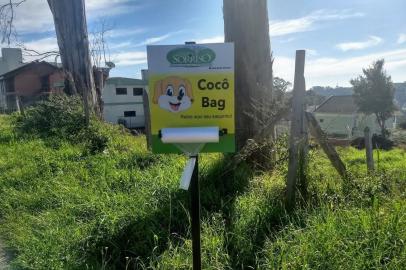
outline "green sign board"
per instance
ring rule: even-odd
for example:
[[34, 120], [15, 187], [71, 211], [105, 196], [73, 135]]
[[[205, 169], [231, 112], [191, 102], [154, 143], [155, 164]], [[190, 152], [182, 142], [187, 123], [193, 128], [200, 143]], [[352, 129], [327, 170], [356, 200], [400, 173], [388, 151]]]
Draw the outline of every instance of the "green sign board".
[[193, 67], [197, 66], [210, 65], [216, 58], [216, 54], [212, 49], [203, 47], [187, 48], [177, 48], [172, 50], [167, 53], [167, 59], [171, 66], [186, 67]]

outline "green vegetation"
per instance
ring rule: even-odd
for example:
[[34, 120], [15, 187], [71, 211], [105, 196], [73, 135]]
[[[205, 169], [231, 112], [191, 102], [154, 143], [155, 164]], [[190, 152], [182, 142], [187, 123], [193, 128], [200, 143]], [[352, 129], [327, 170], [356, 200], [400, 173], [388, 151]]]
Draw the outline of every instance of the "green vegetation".
[[[178, 182], [186, 159], [178, 155], [152, 155], [146, 149], [143, 136], [134, 137], [124, 129], [94, 121], [91, 129], [82, 128], [77, 132], [58, 133], [34, 130], [21, 127], [29, 121], [19, 117], [0, 116], [0, 234], [5, 244], [13, 254], [12, 269], [190, 269], [191, 255], [188, 208], [188, 193], [178, 189]], [[399, 149], [384, 152], [375, 150], [377, 172], [367, 175], [363, 151], [345, 147], [339, 151], [352, 174], [349, 182], [342, 181], [319, 149], [311, 150], [309, 161], [309, 202], [299, 204], [296, 212], [287, 214], [282, 205], [287, 165], [283, 161], [271, 172], [252, 171], [247, 164], [241, 164], [235, 168], [230, 165], [230, 157], [219, 154], [202, 155], [201, 168], [203, 269], [402, 269], [406, 263], [405, 243], [406, 239], [406, 151]], [[26, 112], [26, 119], [31, 119], [29, 126], [35, 126], [37, 117], [31, 109]], [[89, 137], [104, 138], [102, 144], [95, 143], [95, 148]], [[62, 110], [56, 114], [65, 114], [68, 110]], [[68, 117], [63, 116], [55, 124]]]
[[361, 75], [357, 78], [351, 80], [350, 83], [352, 84], [354, 93], [353, 94], [354, 100], [358, 107], [359, 112], [365, 113], [367, 115], [374, 114], [381, 129], [381, 135], [385, 137], [385, 136], [389, 135], [385, 127], [385, 121], [392, 115], [396, 108], [394, 101], [395, 88], [390, 76], [388, 76], [383, 68], [384, 62], [384, 58], [376, 61], [368, 68], [363, 70], [363, 75]]

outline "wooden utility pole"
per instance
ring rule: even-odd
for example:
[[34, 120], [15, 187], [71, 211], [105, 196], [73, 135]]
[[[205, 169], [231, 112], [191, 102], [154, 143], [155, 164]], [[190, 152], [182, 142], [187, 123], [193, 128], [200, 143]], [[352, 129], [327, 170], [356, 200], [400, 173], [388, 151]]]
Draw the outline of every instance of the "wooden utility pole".
[[367, 168], [369, 172], [375, 171], [374, 170], [374, 164], [373, 153], [372, 138], [371, 133], [369, 127], [366, 127], [364, 130], [364, 136], [365, 144], [366, 156]]
[[307, 138], [308, 140], [305, 115], [305, 80], [304, 76], [305, 56], [305, 50], [296, 50], [295, 72], [293, 94], [291, 123], [289, 143], [289, 160], [286, 193], [286, 204], [288, 209], [294, 207], [295, 203], [295, 196], [297, 184], [303, 187], [299, 188], [303, 191], [307, 190], [306, 183], [306, 176], [304, 172], [304, 167], [306, 163], [307, 149]]
[[267, 5], [267, 0], [223, 0], [224, 25], [225, 39], [226, 42], [234, 42], [235, 46], [235, 97], [236, 101], [235, 105], [236, 117], [236, 134], [237, 150], [241, 149], [246, 143], [248, 139], [253, 138], [261, 129], [260, 125], [265, 117], [262, 113], [252, 106], [253, 101], [261, 102], [263, 104], [270, 104], [272, 93], [272, 64], [269, 33], [269, 23]]
[[96, 92], [90, 55], [85, 6], [85, 0], [47, 0], [53, 16], [59, 49], [64, 70], [70, 75], [67, 76], [73, 79], [73, 86], [76, 90], [71, 92], [77, 91], [83, 98], [85, 115], [87, 124], [89, 121], [91, 112], [93, 111], [100, 115], [98, 96]]

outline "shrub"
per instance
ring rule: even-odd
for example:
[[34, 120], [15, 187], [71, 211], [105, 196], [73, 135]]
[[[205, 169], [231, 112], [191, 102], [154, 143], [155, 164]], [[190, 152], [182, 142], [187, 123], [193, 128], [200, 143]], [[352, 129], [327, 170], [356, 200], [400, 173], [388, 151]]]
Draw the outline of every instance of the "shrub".
[[399, 125], [399, 129], [400, 128], [404, 130], [406, 130], [406, 121], [403, 122], [402, 121]]
[[[381, 135], [374, 134], [372, 137], [372, 143], [373, 149], [378, 149], [389, 150], [393, 148], [394, 144], [395, 143], [391, 140]], [[365, 142], [364, 137], [358, 137], [351, 142], [351, 146], [352, 146], [360, 150], [365, 148]]]
[[75, 142], [80, 142], [84, 143], [86, 151], [90, 154], [95, 154], [103, 151], [107, 147], [109, 140], [109, 135], [107, 131], [103, 128], [103, 124], [98, 121], [92, 121], [89, 126], [82, 129], [77, 136], [72, 137], [77, 141]]
[[24, 137], [31, 136], [46, 139], [48, 146], [58, 147], [62, 141], [67, 141], [75, 144], [80, 143], [84, 144], [86, 151], [92, 154], [103, 151], [106, 147], [109, 140], [107, 135], [103, 133], [103, 129], [101, 123], [94, 119], [91, 122], [89, 126], [86, 126], [81, 97], [79, 96], [68, 96], [64, 94], [51, 95], [48, 100], [42, 101], [33, 106], [26, 109], [24, 113], [15, 115], [14, 119], [15, 125], [15, 130], [18, 135]]
[[51, 95], [48, 100], [42, 101], [31, 107], [25, 110], [24, 114], [15, 115], [15, 122], [16, 130], [19, 135], [32, 135], [44, 138], [51, 137], [55, 137], [69, 139], [79, 133], [85, 128], [85, 120], [81, 100], [79, 96], [68, 96], [63, 94], [61, 95]]

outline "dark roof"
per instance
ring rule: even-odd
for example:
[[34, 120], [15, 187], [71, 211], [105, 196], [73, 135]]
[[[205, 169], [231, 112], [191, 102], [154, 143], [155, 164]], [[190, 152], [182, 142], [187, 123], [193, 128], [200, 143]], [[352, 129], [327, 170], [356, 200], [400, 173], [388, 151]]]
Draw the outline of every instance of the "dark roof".
[[111, 77], [107, 79], [106, 84], [123, 85], [145, 85], [146, 83], [145, 81], [138, 79], [129, 78], [121, 77]]
[[8, 77], [12, 77], [24, 70], [31, 68], [35, 66], [42, 65], [46, 65], [55, 69], [60, 69], [58, 66], [58, 64], [46, 62], [47, 61], [35, 61], [23, 65], [15, 69], [1, 75], [1, 77], [8, 78]]
[[331, 96], [320, 105], [318, 107], [314, 112], [323, 113], [347, 114], [352, 114], [358, 111], [358, 109], [355, 103], [352, 95], [348, 95], [344, 96]]

